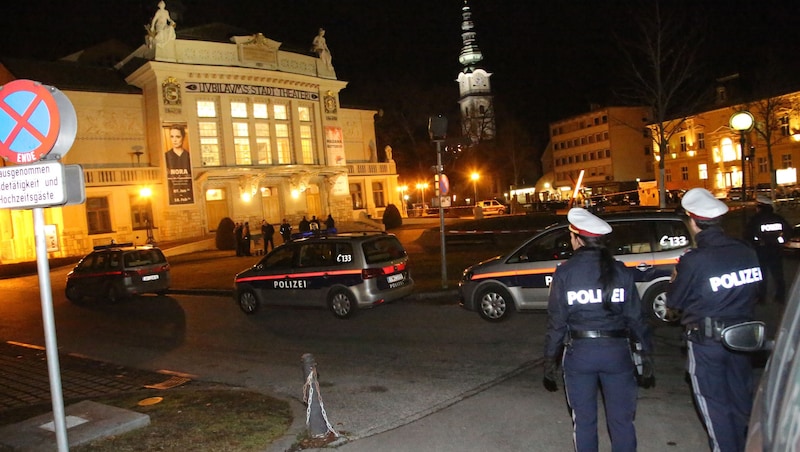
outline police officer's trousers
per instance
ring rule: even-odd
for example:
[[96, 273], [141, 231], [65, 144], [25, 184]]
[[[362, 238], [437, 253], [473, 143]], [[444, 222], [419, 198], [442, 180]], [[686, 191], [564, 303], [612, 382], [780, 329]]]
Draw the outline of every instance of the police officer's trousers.
[[604, 397], [607, 426], [614, 452], [635, 451], [637, 446], [634, 422], [638, 389], [635, 379], [634, 370], [627, 339], [623, 338], [598, 338], [594, 339], [575, 339], [570, 347], [565, 348], [563, 363], [566, 392], [573, 419], [575, 448], [578, 452], [598, 450], [597, 420], [598, 383], [601, 387]]
[[711, 450], [717, 452], [732, 452], [744, 450], [749, 418], [752, 406], [752, 395], [753, 383], [751, 358], [748, 354], [729, 351], [722, 344], [711, 339], [705, 339], [698, 342], [688, 340], [687, 370], [691, 379], [696, 405], [707, 430]]

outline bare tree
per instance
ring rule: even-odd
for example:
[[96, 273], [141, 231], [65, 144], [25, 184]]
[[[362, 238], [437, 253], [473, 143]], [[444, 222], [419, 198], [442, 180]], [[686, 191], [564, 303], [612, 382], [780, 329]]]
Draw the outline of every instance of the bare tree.
[[703, 28], [693, 23], [687, 9], [675, 8], [671, 10], [661, 7], [661, 2], [646, 0], [638, 3], [639, 8], [632, 8], [631, 23], [635, 24], [635, 32], [627, 39], [619, 37], [622, 52], [628, 66], [629, 85], [622, 95], [634, 104], [648, 106], [652, 114], [646, 119], [660, 154], [657, 177], [661, 209], [666, 206], [665, 170], [665, 159], [671, 138], [682, 129], [687, 117], [697, 110], [703, 99], [702, 92], [697, 82], [699, 70], [698, 57], [699, 46], [702, 41], [699, 31]]

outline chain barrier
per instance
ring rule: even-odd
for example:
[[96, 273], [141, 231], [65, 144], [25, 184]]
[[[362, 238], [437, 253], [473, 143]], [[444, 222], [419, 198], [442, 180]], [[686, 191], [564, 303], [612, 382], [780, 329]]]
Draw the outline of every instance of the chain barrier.
[[316, 369], [312, 367], [307, 377], [303, 390], [303, 401], [307, 404], [306, 417], [306, 425], [309, 425], [311, 419], [312, 403], [313, 402], [315, 393], [318, 401], [323, 419], [327, 428], [327, 432], [317, 436], [321, 437], [331, 433], [337, 438], [341, 436], [332, 426], [329, 421], [324, 406], [319, 388], [319, 384], [316, 375]]

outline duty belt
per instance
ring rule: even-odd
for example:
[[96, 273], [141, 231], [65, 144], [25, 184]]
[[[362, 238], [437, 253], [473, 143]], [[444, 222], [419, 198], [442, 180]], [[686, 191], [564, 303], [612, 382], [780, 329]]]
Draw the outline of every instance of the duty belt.
[[570, 337], [573, 339], [583, 339], [606, 338], [624, 338], [628, 337], [628, 331], [626, 330], [570, 330]]

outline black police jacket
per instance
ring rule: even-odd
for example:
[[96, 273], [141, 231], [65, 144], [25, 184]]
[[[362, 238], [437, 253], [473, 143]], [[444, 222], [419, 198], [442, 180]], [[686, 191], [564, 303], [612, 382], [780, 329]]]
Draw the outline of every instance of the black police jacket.
[[698, 233], [696, 237], [697, 248], [687, 251], [680, 259], [676, 267], [676, 274], [667, 291], [667, 307], [682, 311], [681, 323], [685, 325], [702, 324], [705, 317], [727, 322], [736, 322], [752, 320], [757, 299], [758, 283], [762, 281], [762, 274], [755, 251], [745, 243], [726, 235], [720, 227], [712, 227]]
[[544, 354], [545, 358], [555, 358], [559, 354], [569, 331], [607, 331], [628, 330], [631, 339], [642, 343], [644, 353], [651, 352], [650, 330], [642, 314], [641, 301], [636, 287], [633, 272], [617, 260], [610, 311], [604, 308], [602, 302], [602, 284], [600, 280], [600, 250], [580, 247], [571, 258], [557, 267], [553, 275], [548, 302], [548, 328], [545, 339]]
[[766, 247], [779, 252], [786, 241], [790, 238], [792, 230], [788, 222], [780, 215], [770, 210], [760, 211], [749, 220], [745, 231], [745, 239], [755, 246]]

